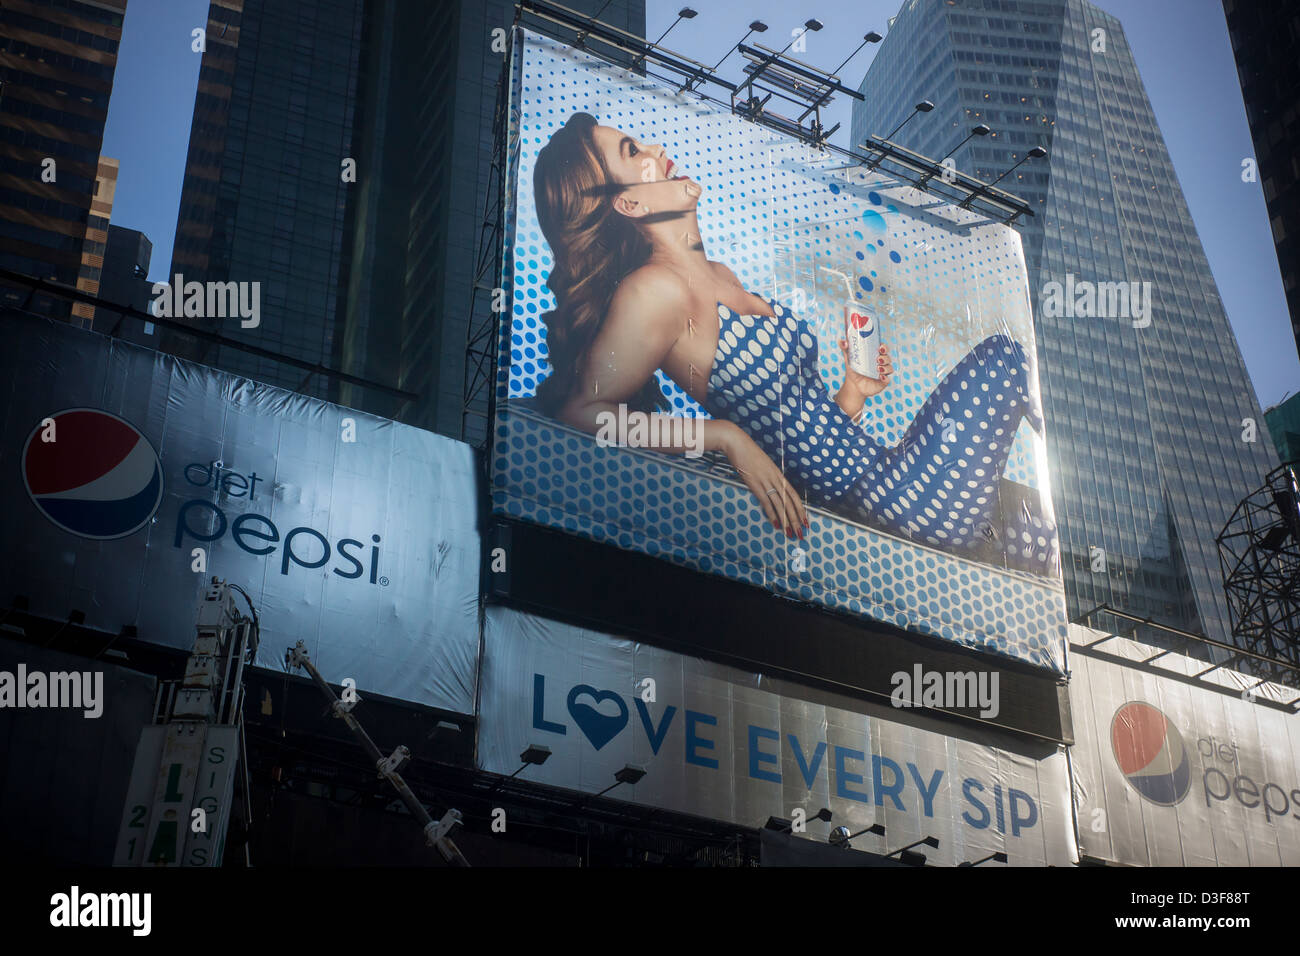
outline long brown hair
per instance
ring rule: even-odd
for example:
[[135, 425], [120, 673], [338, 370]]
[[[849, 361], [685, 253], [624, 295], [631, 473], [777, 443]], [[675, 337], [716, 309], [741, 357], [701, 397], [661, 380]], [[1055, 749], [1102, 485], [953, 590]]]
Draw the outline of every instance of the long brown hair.
[[[598, 120], [588, 113], [574, 113], [538, 153], [534, 173], [534, 193], [538, 222], [556, 260], [546, 284], [556, 299], [556, 308], [543, 316], [547, 331], [548, 360], [553, 372], [538, 388], [538, 399], [544, 411], [555, 416], [572, 394], [595, 339], [606, 318], [617, 286], [628, 274], [645, 263], [651, 254], [651, 245], [630, 219], [613, 209], [613, 200], [623, 189], [613, 179], [592, 137]], [[651, 412], [668, 404], [653, 376], [627, 403], [637, 411]]]

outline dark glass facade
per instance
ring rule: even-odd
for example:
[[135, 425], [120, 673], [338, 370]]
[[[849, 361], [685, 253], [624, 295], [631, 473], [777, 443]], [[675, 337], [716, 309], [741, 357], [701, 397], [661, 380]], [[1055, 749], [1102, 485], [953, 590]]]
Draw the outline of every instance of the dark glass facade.
[[1265, 411], [1270, 432], [1281, 462], [1300, 461], [1300, 393]]
[[[0, 7], [0, 268], [95, 292], [108, 223], [103, 201], [96, 210], [97, 182], [101, 181], [100, 152], [127, 0], [6, 0]], [[69, 301], [37, 296], [28, 308], [89, 326], [89, 309], [74, 316]], [[0, 285], [0, 301], [25, 301], [28, 291]], [[53, 181], [42, 178], [46, 168], [53, 170]]]
[[1223, 0], [1223, 6], [1236, 61], [1248, 120], [1251, 129], [1260, 186], [1264, 194], [1298, 351], [1300, 347], [1300, 0]]
[[[999, 184], [1027, 201], [1037, 215], [1020, 223], [1034, 309], [1067, 602], [1072, 618], [1104, 605], [1227, 641], [1231, 631], [1214, 540], [1238, 501], [1253, 490], [1277, 461], [1265, 423], [1120, 21], [1082, 0], [906, 0], [861, 86], [867, 102], [854, 106], [853, 142], [890, 131], [924, 98], [937, 104], [934, 112], [913, 118], [894, 139], [937, 160], [946, 157], [977, 123], [986, 123], [994, 133], [966, 143], [952, 155], [959, 170], [990, 182], [1038, 144], [1050, 158], [1028, 161]], [[1053, 317], [1043, 306], [1047, 283], [1151, 282], [1150, 317]]]
[[[361, 0], [322, 0], [290, 4], [266, 0], [216, 0], [210, 6], [171, 270], [189, 282], [258, 282], [260, 287], [260, 325], [245, 329], [237, 318], [203, 318], [201, 324], [230, 338], [316, 364], [332, 365], [339, 279], [349, 185], [341, 180], [342, 159], [351, 156], [363, 8]], [[163, 347], [178, 354], [278, 386], [297, 390], [305, 379], [302, 370], [275, 361], [168, 333]], [[307, 382], [306, 391], [322, 395], [320, 382]]]
[[[514, 4], [503, 0], [306, 0], [290, 5], [271, 0], [214, 0], [211, 7], [172, 267], [188, 281], [262, 281], [261, 328], [243, 329], [230, 318], [208, 326], [241, 341], [416, 394], [408, 401], [362, 385], [335, 384], [271, 360], [164, 334], [164, 348], [234, 372], [461, 438], [465, 358], [477, 244], [489, 191], [497, 88], [504, 60], [500, 42], [514, 22]], [[644, 0], [575, 0], [567, 6], [591, 13], [604, 6], [601, 20], [639, 35], [644, 34]], [[343, 182], [343, 159], [356, 159], [356, 182]], [[480, 309], [490, 308], [491, 294], [480, 297]]]

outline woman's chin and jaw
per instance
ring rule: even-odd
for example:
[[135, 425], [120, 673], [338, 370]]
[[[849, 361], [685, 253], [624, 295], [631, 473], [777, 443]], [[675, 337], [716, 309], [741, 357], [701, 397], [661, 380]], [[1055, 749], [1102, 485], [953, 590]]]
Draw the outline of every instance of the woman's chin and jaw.
[[691, 215], [696, 212], [703, 188], [692, 179], [683, 176], [678, 178], [658, 179], [630, 184], [613, 199], [614, 207], [617, 212], [634, 220], [649, 218], [650, 223], [660, 222], [674, 217]]
[[672, 218], [674, 214], [685, 216], [696, 212], [703, 187], [689, 178], [683, 177], [679, 179], [653, 181], [631, 187], [615, 198], [615, 207], [618, 212], [633, 219], [653, 216], [653, 221], [660, 221], [666, 218]]
[[592, 135], [614, 183], [626, 187], [613, 198], [615, 211], [634, 220], [654, 215], [656, 221], [674, 213], [687, 214], [696, 210], [702, 190], [700, 185], [679, 171], [662, 146], [646, 144], [632, 138], [614, 127], [598, 126]]

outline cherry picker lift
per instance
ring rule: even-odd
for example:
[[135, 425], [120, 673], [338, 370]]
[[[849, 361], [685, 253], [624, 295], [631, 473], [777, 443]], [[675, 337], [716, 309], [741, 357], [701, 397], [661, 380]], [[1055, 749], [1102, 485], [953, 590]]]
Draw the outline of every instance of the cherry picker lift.
[[[243, 723], [244, 669], [256, 660], [259, 626], [256, 610], [244, 589], [213, 577], [198, 603], [195, 640], [182, 680], [164, 682], [157, 692], [153, 724], [141, 731], [113, 862], [119, 866], [221, 866], [237, 776], [243, 781], [244, 827], [251, 826], [250, 797]], [[354, 691], [339, 699], [311, 661], [302, 641], [285, 652], [286, 667], [302, 667], [326, 696], [333, 714], [343, 720], [374, 762], [379, 776], [388, 781], [411, 813], [421, 822], [426, 839], [451, 865], [469, 865], [449, 835], [461, 821], [459, 810], [451, 809], [435, 822], [398, 772], [411, 756], [403, 744], [386, 758], [350, 712], [360, 700]], [[248, 604], [248, 615], [241, 612], [233, 597], [238, 592]], [[251, 863], [245, 844], [245, 865]]]

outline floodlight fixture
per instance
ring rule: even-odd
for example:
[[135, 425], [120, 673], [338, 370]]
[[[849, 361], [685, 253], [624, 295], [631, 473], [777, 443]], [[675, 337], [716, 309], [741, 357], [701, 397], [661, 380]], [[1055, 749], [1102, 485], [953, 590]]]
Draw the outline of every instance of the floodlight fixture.
[[978, 866], [984, 863], [991, 861], [1005, 864], [1008, 860], [1007, 854], [1001, 851], [997, 851], [987, 856], [975, 861], [964, 861], [958, 864], [959, 868]]

